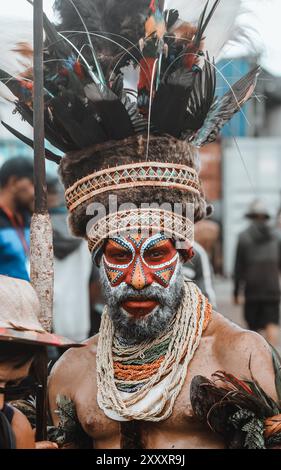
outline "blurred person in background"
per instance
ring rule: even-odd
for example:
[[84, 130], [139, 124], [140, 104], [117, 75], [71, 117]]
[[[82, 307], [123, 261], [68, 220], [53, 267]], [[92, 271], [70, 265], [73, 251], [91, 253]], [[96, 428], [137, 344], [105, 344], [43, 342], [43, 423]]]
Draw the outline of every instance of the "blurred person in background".
[[[40, 377], [40, 362], [46, 346], [54, 346], [66, 348], [75, 345], [72, 341], [49, 333], [44, 330], [39, 322], [40, 308], [39, 300], [33, 287], [26, 281], [0, 275], [0, 449], [32, 449], [36, 448], [53, 449], [58, 447], [56, 443], [44, 441], [35, 443], [35, 433], [37, 424], [35, 407], [34, 411], [34, 420], [33, 427], [23, 411], [21, 398], [36, 396], [36, 384]], [[31, 405], [33, 401], [25, 402]]]
[[245, 298], [244, 309], [244, 314], [246, 322], [251, 330], [259, 332], [266, 338], [268, 342], [274, 346], [278, 346], [279, 338], [279, 327], [280, 289], [279, 276], [281, 264], [281, 259], [280, 238], [275, 230], [269, 224], [270, 215], [261, 201], [257, 200], [252, 203], [246, 216], [251, 222], [248, 228], [240, 234], [237, 247], [234, 277], [234, 303], [239, 304], [239, 295], [243, 290]]
[[216, 307], [216, 297], [215, 292], [213, 286], [213, 272], [211, 264], [208, 255], [206, 251], [198, 242], [194, 242], [193, 247], [194, 257], [186, 263], [183, 267], [184, 274], [187, 278], [192, 280], [201, 290], [202, 292], [208, 299], [214, 308]]
[[201, 221], [195, 224], [194, 231], [194, 237], [197, 243], [204, 248], [208, 256], [212, 271], [217, 274], [222, 274], [222, 230], [220, 224], [216, 221], [209, 218]]
[[31, 160], [21, 157], [17, 157], [11, 159], [4, 163], [0, 169], [0, 274], [2, 274], [22, 279], [29, 280], [29, 259], [30, 237], [30, 220], [34, 202], [33, 165]]
[[101, 321], [101, 317], [104, 309], [105, 303], [104, 294], [103, 296], [102, 286], [100, 281], [99, 270], [97, 266], [93, 265], [91, 274], [90, 279], [90, 309], [91, 313], [90, 314], [91, 319], [90, 321], [91, 325], [89, 335], [90, 338], [99, 332], [99, 330]]
[[64, 192], [62, 186], [57, 178], [50, 178], [47, 184], [48, 188], [48, 205], [52, 223], [53, 229], [54, 263], [54, 294], [53, 327], [56, 334], [66, 336], [75, 341], [82, 341], [88, 338], [90, 329], [90, 309], [89, 286], [92, 265], [86, 241], [73, 237], [70, 233], [67, 222], [67, 212], [64, 200]]

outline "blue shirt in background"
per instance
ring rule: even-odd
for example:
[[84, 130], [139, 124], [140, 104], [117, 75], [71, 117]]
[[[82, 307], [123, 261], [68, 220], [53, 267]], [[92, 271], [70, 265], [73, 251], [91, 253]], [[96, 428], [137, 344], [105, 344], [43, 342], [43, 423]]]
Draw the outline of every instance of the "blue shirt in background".
[[15, 227], [14, 221], [9, 217], [7, 212], [0, 207], [0, 274], [29, 281], [29, 259], [30, 237], [30, 215], [23, 215], [22, 219], [22, 223], [18, 223], [17, 227]]

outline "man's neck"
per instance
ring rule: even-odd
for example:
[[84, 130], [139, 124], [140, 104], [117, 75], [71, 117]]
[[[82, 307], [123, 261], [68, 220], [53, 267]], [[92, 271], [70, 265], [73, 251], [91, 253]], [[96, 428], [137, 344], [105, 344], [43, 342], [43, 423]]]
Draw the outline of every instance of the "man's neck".
[[10, 192], [3, 190], [1, 190], [0, 193], [0, 207], [9, 211], [14, 214], [18, 213], [14, 199]]

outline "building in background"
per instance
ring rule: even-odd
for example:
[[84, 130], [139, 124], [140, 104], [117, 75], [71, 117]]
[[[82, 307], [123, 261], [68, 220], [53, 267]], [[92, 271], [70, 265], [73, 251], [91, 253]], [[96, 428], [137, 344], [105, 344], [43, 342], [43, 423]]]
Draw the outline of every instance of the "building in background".
[[[281, 140], [280, 136], [281, 124], [281, 79], [263, 70], [260, 76], [256, 93], [256, 99], [252, 100], [243, 108], [243, 112], [238, 113], [223, 130], [221, 140], [206, 146], [202, 151], [202, 164], [201, 175], [205, 192], [209, 202], [214, 205], [214, 214], [212, 218], [220, 224], [222, 248], [221, 271], [229, 277], [233, 272], [234, 256], [238, 233], [245, 227], [246, 222], [244, 216], [247, 207], [254, 198], [260, 198], [268, 206], [272, 216], [276, 215], [281, 205]], [[223, 94], [235, 80], [247, 72], [254, 62], [252, 59], [237, 59], [220, 61], [219, 68], [217, 90], [219, 95]]]

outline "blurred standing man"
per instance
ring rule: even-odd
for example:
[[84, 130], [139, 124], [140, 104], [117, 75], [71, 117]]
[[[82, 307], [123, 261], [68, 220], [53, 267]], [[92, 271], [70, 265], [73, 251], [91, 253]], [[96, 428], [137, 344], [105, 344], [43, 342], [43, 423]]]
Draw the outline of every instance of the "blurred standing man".
[[259, 332], [274, 346], [278, 345], [279, 333], [280, 284], [279, 283], [279, 274], [281, 265], [280, 246], [280, 239], [278, 235], [268, 223], [270, 216], [267, 210], [260, 201], [255, 201], [250, 207], [247, 217], [251, 220], [250, 226], [240, 234], [237, 248], [234, 278], [235, 282], [234, 293], [234, 299], [235, 303], [239, 302], [239, 294], [243, 284], [245, 296], [244, 315], [250, 329]]
[[0, 170], [0, 274], [22, 279], [29, 280], [29, 259], [30, 237], [30, 217], [33, 209], [34, 197], [33, 172], [33, 165], [31, 161], [22, 157], [18, 157], [9, 160], [3, 164]]
[[184, 274], [187, 278], [192, 280], [200, 289], [207, 298], [214, 308], [216, 307], [216, 296], [213, 285], [213, 278], [212, 267], [207, 253], [205, 249], [198, 243], [194, 241], [193, 248], [194, 253], [194, 257], [186, 263], [183, 267]]

